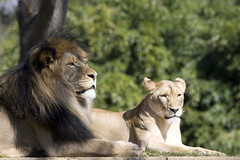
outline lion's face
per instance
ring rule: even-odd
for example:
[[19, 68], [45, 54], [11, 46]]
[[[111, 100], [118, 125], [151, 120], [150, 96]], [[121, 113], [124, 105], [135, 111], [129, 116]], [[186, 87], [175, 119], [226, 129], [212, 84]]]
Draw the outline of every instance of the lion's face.
[[182, 109], [184, 101], [184, 94], [186, 85], [183, 79], [179, 78], [177, 78], [174, 82], [166, 80], [161, 81], [157, 83], [153, 82], [153, 81], [147, 78], [144, 79], [144, 84], [146, 88], [149, 92], [149, 101], [151, 110], [155, 113], [160, 117], [164, 119], [168, 122], [180, 122], [180, 118], [182, 114], [183, 110]]
[[87, 64], [86, 65], [87, 60], [82, 58], [81, 59], [81, 55], [77, 53], [73, 54], [71, 52], [68, 52], [64, 53], [64, 59], [63, 63], [64, 69], [64, 74], [68, 82], [70, 82], [73, 86], [74, 89], [77, 96], [78, 97], [86, 99], [90, 98], [91, 99], [95, 98], [96, 94], [95, 91], [96, 85], [96, 81], [97, 73], [93, 69], [89, 68]]
[[78, 98], [89, 99], [94, 99], [96, 95], [95, 90], [96, 86], [96, 82], [97, 72], [89, 67], [87, 64], [87, 58], [88, 56], [85, 50], [84, 50], [78, 45], [76, 41], [71, 40], [63, 38], [50, 38], [45, 41], [39, 48], [36, 48], [32, 55], [32, 64], [35, 69], [40, 72], [44, 75], [43, 73], [48, 74], [52, 74], [62, 80], [64, 79], [65, 81], [60, 83], [66, 84], [66, 86], [73, 91]]

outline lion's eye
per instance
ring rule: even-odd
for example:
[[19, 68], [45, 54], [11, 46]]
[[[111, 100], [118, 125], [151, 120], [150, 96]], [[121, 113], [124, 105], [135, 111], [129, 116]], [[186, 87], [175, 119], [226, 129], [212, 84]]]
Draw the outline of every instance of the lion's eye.
[[181, 97], [182, 95], [183, 94], [178, 94], [178, 97]]
[[71, 62], [67, 64], [71, 67], [75, 67], [75, 63]]

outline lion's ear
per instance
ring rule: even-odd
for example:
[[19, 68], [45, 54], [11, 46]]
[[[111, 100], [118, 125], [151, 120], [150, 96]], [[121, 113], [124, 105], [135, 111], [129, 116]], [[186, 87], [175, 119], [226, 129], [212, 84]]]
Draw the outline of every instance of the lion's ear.
[[186, 84], [184, 80], [181, 78], [176, 78], [174, 82], [175, 82], [175, 83], [184, 94], [186, 88]]
[[156, 86], [156, 83], [150, 79], [146, 77], [145, 77], [143, 81], [144, 86], [148, 91], [152, 91]]
[[56, 52], [54, 48], [48, 47], [40, 47], [42, 48], [37, 48], [33, 50], [32, 51], [32, 55], [33, 55], [30, 60], [31, 62], [32, 67], [37, 71], [40, 71], [45, 68], [49, 67], [50, 64], [53, 63], [54, 60], [56, 56]]
[[43, 67], [48, 67], [49, 65], [49, 64], [53, 63], [54, 60], [56, 56], [56, 52], [54, 48], [48, 47], [44, 47], [40, 49], [40, 53], [39, 60], [43, 65]]

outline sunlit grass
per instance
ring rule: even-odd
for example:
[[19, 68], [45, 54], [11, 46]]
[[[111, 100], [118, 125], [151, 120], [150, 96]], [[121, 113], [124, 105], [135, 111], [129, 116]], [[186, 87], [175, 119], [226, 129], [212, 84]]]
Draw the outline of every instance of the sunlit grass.
[[191, 153], [175, 152], [164, 152], [160, 153], [152, 150], [148, 150], [146, 151], [145, 152], [144, 157], [152, 157], [167, 156], [219, 156], [218, 154], [214, 155], [210, 155], [206, 154], [206, 155], [195, 153]]
[[164, 152], [160, 153], [155, 151], [149, 150], [146, 151], [144, 156], [148, 157], [152, 157], [167, 156], [200, 156], [197, 154], [193, 153], [189, 153], [175, 152]]

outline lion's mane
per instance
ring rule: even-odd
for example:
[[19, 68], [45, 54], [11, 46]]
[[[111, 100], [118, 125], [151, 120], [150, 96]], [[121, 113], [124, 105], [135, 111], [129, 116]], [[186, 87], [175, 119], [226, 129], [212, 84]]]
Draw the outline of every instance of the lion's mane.
[[[64, 39], [73, 43], [78, 44], [75, 37], [61, 33], [54, 36], [55, 38], [47, 39], [39, 44], [29, 51], [24, 62], [18, 65], [0, 77], [0, 104], [6, 107], [9, 112], [17, 118], [26, 119], [33, 119], [43, 124], [48, 126], [52, 133], [53, 137], [57, 137], [57, 140], [66, 141], [84, 141], [93, 137], [92, 133], [88, 128], [87, 120], [88, 115], [86, 109], [90, 104], [86, 101], [82, 100], [82, 103], [78, 103], [76, 98], [74, 97], [75, 93], [70, 85], [63, 77], [62, 73], [59, 69], [59, 67], [44, 69], [47, 65], [42, 62], [42, 55], [46, 54], [50, 54], [52, 58], [46, 57], [44, 60], [49, 64], [61, 58], [64, 51], [56, 46], [52, 46], [52, 41], [59, 41]], [[63, 43], [62, 45], [67, 45]]]

